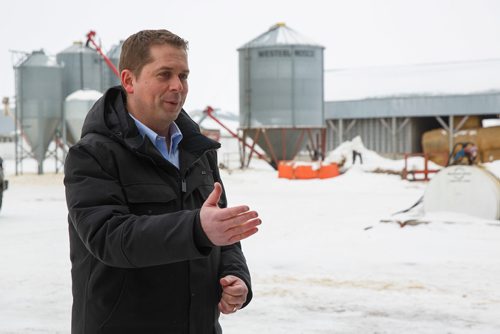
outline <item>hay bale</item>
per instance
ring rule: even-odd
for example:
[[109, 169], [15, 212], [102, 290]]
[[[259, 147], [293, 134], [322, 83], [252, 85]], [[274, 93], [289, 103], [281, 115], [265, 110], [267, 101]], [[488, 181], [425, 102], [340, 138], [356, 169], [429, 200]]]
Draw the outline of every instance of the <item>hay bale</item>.
[[496, 160], [500, 160], [500, 149], [494, 149], [492, 150], [486, 150], [481, 153], [481, 158], [482, 162], [491, 162]]
[[487, 151], [500, 149], [500, 126], [494, 126], [496, 127], [491, 127], [478, 129], [478, 131], [480, 139], [480, 150]]
[[423, 152], [426, 153], [431, 161], [442, 166], [446, 165], [448, 157], [448, 152], [449, 148], [448, 143], [448, 134], [446, 130], [440, 129], [436, 129], [425, 132], [422, 137], [422, 144]]
[[[462, 124], [461, 130], [474, 129], [481, 128], [482, 126], [482, 122], [479, 116], [469, 116], [463, 125]], [[465, 116], [454, 116], [454, 123], [455, 127], [459, 125], [462, 120]]]
[[[500, 150], [500, 126], [495, 127], [481, 128], [462, 130], [454, 134], [454, 143], [461, 143], [470, 142], [474, 144], [478, 147], [478, 156], [481, 162], [486, 162], [500, 159], [497, 152]], [[424, 133], [422, 137], [422, 144], [423, 152], [428, 154], [430, 160], [440, 165], [445, 165], [447, 161], [449, 146], [449, 139], [448, 132], [442, 129], [434, 129]]]

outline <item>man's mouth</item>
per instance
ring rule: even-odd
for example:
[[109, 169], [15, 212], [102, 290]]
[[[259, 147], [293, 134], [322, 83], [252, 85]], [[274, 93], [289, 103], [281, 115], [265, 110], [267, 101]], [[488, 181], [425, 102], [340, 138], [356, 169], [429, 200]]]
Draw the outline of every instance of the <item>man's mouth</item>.
[[166, 103], [172, 105], [176, 105], [180, 104], [181, 100], [179, 96], [173, 95], [172, 97], [172, 95], [164, 99], [164, 103]]
[[164, 100], [164, 103], [172, 105], [178, 105], [180, 102], [180, 100]]

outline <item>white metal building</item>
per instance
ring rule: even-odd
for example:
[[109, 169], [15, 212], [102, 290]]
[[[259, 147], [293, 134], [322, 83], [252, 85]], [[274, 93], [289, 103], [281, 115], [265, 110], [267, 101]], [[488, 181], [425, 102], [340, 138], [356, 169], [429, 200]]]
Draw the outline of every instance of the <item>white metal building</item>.
[[[364, 68], [349, 70], [325, 70], [325, 117], [328, 129], [328, 145], [330, 149], [345, 141], [360, 135], [367, 148], [383, 153], [421, 152], [421, 137], [424, 132], [431, 129], [441, 127], [447, 130], [451, 129], [449, 136], [460, 130], [469, 117], [494, 118], [500, 114], [500, 60], [486, 60], [482, 61], [392, 67]], [[454, 121], [455, 116], [464, 116], [459, 122]]]

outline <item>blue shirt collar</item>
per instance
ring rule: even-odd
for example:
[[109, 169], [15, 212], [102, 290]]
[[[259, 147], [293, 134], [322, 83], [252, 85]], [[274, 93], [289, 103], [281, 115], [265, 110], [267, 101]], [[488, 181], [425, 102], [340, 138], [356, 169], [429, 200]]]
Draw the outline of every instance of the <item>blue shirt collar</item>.
[[[183, 137], [182, 133], [176, 123], [172, 122], [169, 129], [170, 137], [170, 147], [167, 151], [165, 137], [161, 136], [138, 120], [133, 115], [129, 113], [136, 125], [140, 133], [143, 137], [147, 136], [154, 145], [160, 152], [164, 157], [178, 167], [179, 166], [178, 159], [178, 146], [181, 141]], [[174, 161], [170, 160], [173, 159]]]

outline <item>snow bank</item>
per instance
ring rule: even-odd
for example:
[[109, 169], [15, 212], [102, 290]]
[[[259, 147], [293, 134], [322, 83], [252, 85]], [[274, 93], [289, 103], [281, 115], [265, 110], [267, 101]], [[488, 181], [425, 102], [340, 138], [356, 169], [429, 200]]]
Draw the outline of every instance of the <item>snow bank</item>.
[[[245, 204], [258, 211], [263, 222], [258, 233], [242, 243], [252, 275], [254, 298], [247, 308], [222, 318], [224, 333], [230, 334], [271, 333], [275, 334], [324, 333], [406, 333], [419, 334], [452, 333], [458, 334], [499, 333], [500, 323], [500, 222], [449, 213], [425, 216], [427, 223], [401, 228], [395, 223], [383, 224], [379, 220], [411, 205], [422, 195], [426, 183], [411, 183], [393, 175], [366, 173], [356, 167], [337, 178], [296, 182], [278, 178], [276, 172], [264, 162], [254, 159], [249, 170], [221, 171], [230, 205]], [[71, 286], [67, 220], [67, 212], [61, 175], [46, 174], [41, 176], [31, 174], [20, 176], [9, 175], [10, 187], [5, 193], [0, 222], [0, 333], [70, 333]], [[13, 166], [13, 160], [6, 160], [6, 166]]]
[[[401, 173], [404, 168], [405, 163], [404, 159], [398, 160], [387, 159], [381, 156], [374, 151], [367, 149], [363, 144], [361, 138], [358, 136], [351, 141], [346, 141], [328, 154], [325, 161], [329, 163], [338, 163], [344, 171], [353, 166], [353, 151], [358, 151], [362, 156], [363, 162], [361, 165], [358, 158], [356, 162], [356, 167], [364, 171], [369, 172], [379, 171], [386, 172]], [[423, 170], [425, 165], [425, 159], [422, 157], [410, 157], [408, 160], [408, 164], [407, 168], [409, 171], [418, 170]], [[428, 169], [441, 169], [442, 167], [428, 160]]]

